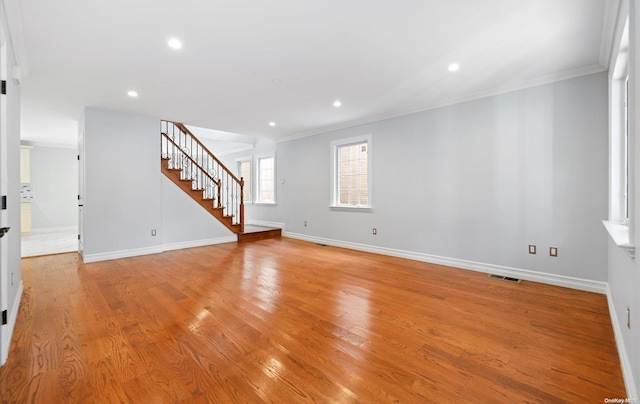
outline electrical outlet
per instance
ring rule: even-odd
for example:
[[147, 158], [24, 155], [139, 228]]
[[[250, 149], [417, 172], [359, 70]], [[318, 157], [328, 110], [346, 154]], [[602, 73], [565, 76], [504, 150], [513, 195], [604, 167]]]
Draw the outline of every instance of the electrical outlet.
[[630, 308], [628, 305], [627, 310], [627, 326], [629, 330], [630, 328], [631, 315], [630, 312]]
[[529, 254], [536, 254], [536, 245], [529, 245]]
[[156, 230], [154, 229], [155, 230], [151, 230], [151, 236], [156, 236]]
[[377, 228], [373, 228], [372, 231], [372, 233], [373, 235], [377, 235]]
[[550, 256], [555, 257], [559, 256], [558, 255], [558, 248], [556, 247], [551, 247], [550, 246], [549, 251]]

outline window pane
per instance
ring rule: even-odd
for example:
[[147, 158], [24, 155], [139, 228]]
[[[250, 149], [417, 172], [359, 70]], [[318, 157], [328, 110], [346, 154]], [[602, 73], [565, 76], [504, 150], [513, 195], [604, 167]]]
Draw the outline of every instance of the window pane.
[[266, 158], [262, 158], [258, 160], [259, 182], [259, 201], [272, 203], [275, 202], [275, 184], [274, 161], [274, 157], [270, 157]]
[[244, 196], [244, 202], [252, 202], [251, 195], [251, 160], [246, 160], [238, 162], [238, 176], [244, 179], [244, 190], [243, 188]]
[[623, 219], [629, 219], [629, 78], [627, 77], [625, 81], [624, 94], [624, 126], [623, 149], [624, 160], [623, 175], [623, 193], [624, 191], [623, 199]]
[[365, 142], [355, 144], [338, 146], [337, 151], [338, 160], [337, 164], [338, 176], [338, 203], [345, 205], [368, 205], [368, 144]]

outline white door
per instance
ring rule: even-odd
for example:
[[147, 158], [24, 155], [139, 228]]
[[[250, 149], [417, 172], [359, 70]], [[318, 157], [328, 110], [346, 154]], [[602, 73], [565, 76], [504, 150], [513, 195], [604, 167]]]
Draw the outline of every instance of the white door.
[[[6, 95], [0, 95], [0, 195], [7, 195], [7, 104]], [[7, 318], [9, 282], [8, 272], [8, 262], [7, 258], [8, 246], [7, 241], [8, 237], [5, 234], [0, 240], [0, 311], [2, 314], [2, 320], [1, 324], [6, 322]], [[5, 83], [7, 79], [7, 47], [5, 29], [2, 22], [2, 17], [0, 14], [0, 79]], [[8, 325], [0, 325], [0, 364], [2, 364], [7, 356], [10, 342], [8, 334]], [[8, 222], [6, 206], [4, 210], [0, 210], [0, 227], [6, 227]], [[4, 11], [1, 6], [0, 8], [0, 13]]]

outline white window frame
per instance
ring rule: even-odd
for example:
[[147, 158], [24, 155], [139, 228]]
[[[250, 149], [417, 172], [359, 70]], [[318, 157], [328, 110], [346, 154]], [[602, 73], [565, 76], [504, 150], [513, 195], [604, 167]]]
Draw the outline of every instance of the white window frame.
[[[633, 152], [635, 142], [633, 128], [628, 128], [628, 120], [636, 118], [629, 116], [632, 112], [627, 106], [628, 99], [633, 97], [633, 88], [635, 80], [629, 68], [628, 58], [629, 30], [628, 17], [621, 36], [619, 51], [614, 55], [616, 59], [610, 76], [610, 100], [609, 155], [610, 175], [609, 204], [609, 217], [604, 224], [612, 239], [617, 246], [625, 250], [630, 258], [635, 259], [634, 226], [634, 173], [635, 157]], [[627, 94], [627, 84], [629, 84], [629, 91]]]
[[[331, 177], [330, 208], [334, 210], [362, 211], [371, 212], [373, 208], [373, 180], [373, 169], [372, 158], [373, 154], [372, 135], [368, 134], [343, 139], [335, 140], [330, 143], [330, 148], [331, 158], [330, 156], [331, 166], [330, 173]], [[338, 151], [339, 147], [359, 143], [367, 143], [367, 169], [368, 205], [352, 205], [340, 204], [339, 200], [338, 159]]]
[[250, 166], [250, 170], [251, 176], [247, 182], [245, 178], [245, 183], [244, 185], [245, 189], [245, 193], [248, 186], [250, 194], [249, 193], [250, 198], [243, 203], [248, 204], [252, 204], [255, 198], [253, 182], [254, 178], [254, 164], [252, 156], [247, 156], [245, 157], [240, 157], [235, 159], [236, 167], [236, 172], [239, 179], [241, 177], [240, 168], [240, 164], [245, 162], [249, 162]]
[[[255, 166], [255, 185], [254, 204], [273, 205], [277, 204], [277, 162], [275, 153], [270, 154], [266, 154], [256, 155], [254, 164]], [[261, 188], [260, 190], [261, 183], [260, 164], [260, 160], [266, 159], [271, 158], [273, 159], [273, 187], [274, 197], [273, 201], [265, 201], [261, 200]]]

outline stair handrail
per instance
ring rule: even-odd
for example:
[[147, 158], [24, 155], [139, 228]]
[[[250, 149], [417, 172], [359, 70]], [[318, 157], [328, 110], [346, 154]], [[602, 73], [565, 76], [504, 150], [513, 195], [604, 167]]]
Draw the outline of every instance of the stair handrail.
[[241, 183], [241, 179], [235, 176], [232, 171], [227, 168], [203, 143], [183, 124], [179, 122], [169, 121], [168, 119], [163, 121], [173, 124], [185, 133], [189, 135], [201, 148], [209, 154], [209, 156], [213, 158], [236, 182]]
[[[200, 171], [214, 183], [219, 187], [221, 186], [221, 179], [216, 179], [211, 175], [195, 160], [187, 153], [181, 150], [179, 145], [165, 133], [160, 134], [165, 137], [167, 141], [171, 142], [182, 155], [187, 157], [191, 162], [193, 164], [198, 167]], [[220, 198], [218, 198], [218, 206], [222, 205], [221, 204]], [[218, 197], [220, 193], [218, 189]]]

